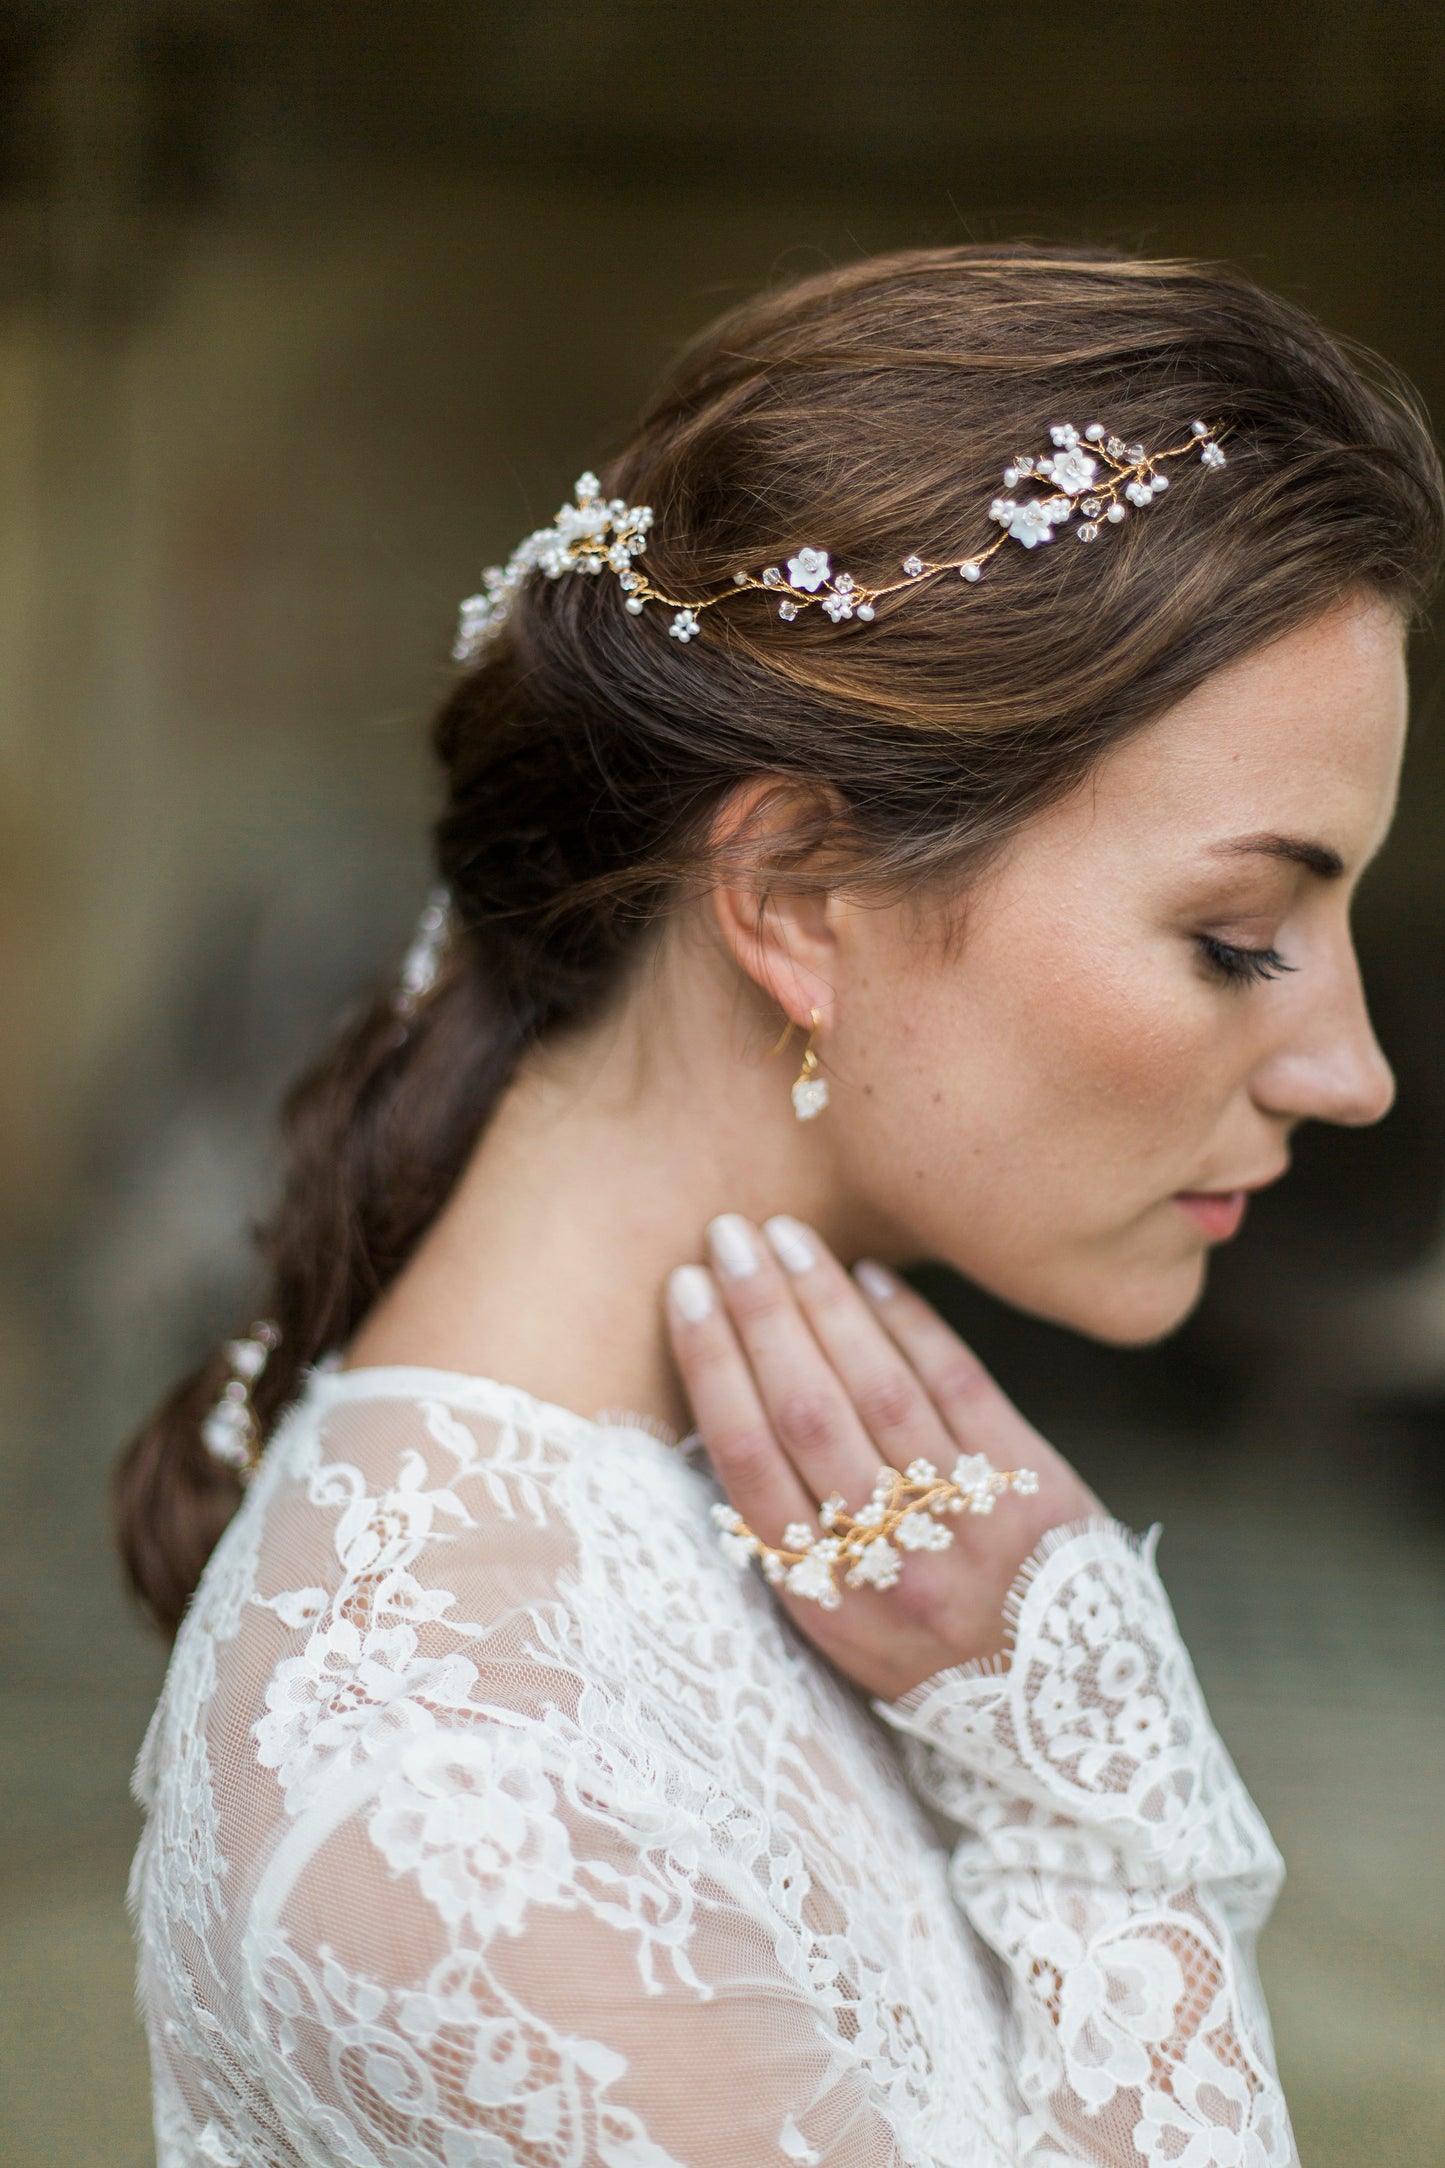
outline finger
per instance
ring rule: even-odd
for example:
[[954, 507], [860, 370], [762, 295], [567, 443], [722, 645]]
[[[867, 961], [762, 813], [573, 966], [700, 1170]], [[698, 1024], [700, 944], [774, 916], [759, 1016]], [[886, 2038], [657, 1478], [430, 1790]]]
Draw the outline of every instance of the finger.
[[1018, 1411], [973, 1352], [921, 1297], [899, 1278], [871, 1260], [863, 1260], [855, 1267], [854, 1276], [874, 1313], [914, 1369], [953, 1438], [964, 1451], [985, 1453], [1000, 1467], [1022, 1465], [1036, 1468], [1055, 1457], [1044, 1439]]
[[708, 1228], [709, 1250], [723, 1298], [746, 1355], [771, 1428], [810, 1493], [817, 1501], [838, 1492], [854, 1510], [869, 1497], [881, 1463], [879, 1453], [864, 1428], [839, 1377], [804, 1320], [787, 1279], [752, 1225], [737, 1214], [716, 1218]]
[[948, 1472], [958, 1447], [915, 1369], [877, 1318], [861, 1290], [813, 1230], [784, 1215], [766, 1221], [763, 1234], [788, 1276], [800, 1310], [837, 1375], [866, 1432], [885, 1461], [900, 1469], [922, 1456]]
[[696, 1265], [679, 1268], [669, 1279], [666, 1310], [671, 1344], [709, 1459], [731, 1502], [751, 1530], [764, 1541], [777, 1547], [788, 1524], [815, 1521], [815, 1504], [772, 1433], [748, 1365], [709, 1271]]

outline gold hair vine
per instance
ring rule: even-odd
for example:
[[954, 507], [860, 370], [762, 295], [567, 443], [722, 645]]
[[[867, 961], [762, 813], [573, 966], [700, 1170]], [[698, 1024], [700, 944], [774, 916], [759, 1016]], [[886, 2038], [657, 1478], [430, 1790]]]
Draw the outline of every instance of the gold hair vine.
[[251, 1399], [252, 1389], [281, 1339], [280, 1327], [272, 1320], [255, 1322], [248, 1336], [227, 1343], [225, 1351], [229, 1376], [220, 1396], [201, 1422], [200, 1435], [210, 1457], [234, 1469], [244, 1484], [253, 1475], [263, 1441]]
[[522, 543], [507, 564], [485, 572], [483, 591], [463, 601], [453, 657], [462, 663], [475, 660], [504, 621], [520, 584], [534, 570], [553, 580], [571, 571], [593, 576], [609, 570], [618, 577], [628, 614], [639, 617], [650, 602], [674, 611], [668, 633], [685, 645], [701, 631], [700, 615], [743, 592], [760, 591], [777, 598], [778, 616], [788, 623], [816, 604], [836, 623], [873, 620], [880, 598], [953, 572], [971, 584], [1008, 538], [1033, 550], [1073, 520], [1076, 540], [1089, 544], [1170, 487], [1162, 465], [1196, 450], [1204, 466], [1216, 469], [1226, 464], [1214, 427], [1196, 419], [1185, 442], [1152, 454], [1091, 422], [1082, 432], [1069, 422], [1050, 426], [1051, 453], [1018, 456], [1002, 471], [1005, 492], [1028, 482], [1039, 494], [995, 497], [987, 516], [1002, 530], [988, 545], [964, 558], [937, 563], [912, 552], [901, 563], [902, 578], [871, 587], [833, 566], [827, 549], [809, 546], [758, 573], [736, 570], [728, 588], [687, 602], [657, 588], [639, 565], [653, 521], [653, 510], [603, 498], [597, 476], [585, 472], [576, 483], [576, 504], [563, 506], [551, 528], [537, 530]]

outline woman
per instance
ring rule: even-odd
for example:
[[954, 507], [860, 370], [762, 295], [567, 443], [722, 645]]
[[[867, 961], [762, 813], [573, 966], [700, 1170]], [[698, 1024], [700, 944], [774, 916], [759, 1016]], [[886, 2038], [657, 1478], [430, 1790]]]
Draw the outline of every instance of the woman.
[[267, 1235], [267, 1325], [186, 1381], [129, 1453], [119, 1503], [133, 1581], [178, 1642], [137, 1780], [151, 1813], [134, 1881], [162, 2163], [670, 2164], [1289, 2163], [1295, 2156], [1251, 1959], [1281, 1871], [1269, 1837], [1211, 1727], [1151, 1562], [890, 1266], [939, 1257], [1017, 1305], [1113, 1343], [1149, 1342], [1183, 1319], [1251, 1191], [1280, 1177], [1297, 1123], [1376, 1121], [1393, 1091], [1362, 1002], [1347, 915], [1389, 825], [1404, 733], [1403, 630], [1440, 550], [1441, 481], [1408, 394], [1291, 307], [1220, 271], [1083, 254], [961, 249], [872, 260], [744, 307], [690, 351], [624, 454], [463, 609], [462, 670], [436, 730], [446, 785], [437, 898], [405, 968], [293, 1098], [286, 1195]]

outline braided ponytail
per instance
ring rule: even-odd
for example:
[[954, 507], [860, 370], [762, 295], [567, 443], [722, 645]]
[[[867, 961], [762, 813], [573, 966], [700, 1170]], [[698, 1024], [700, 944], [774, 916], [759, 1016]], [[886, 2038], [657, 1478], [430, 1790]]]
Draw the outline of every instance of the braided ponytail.
[[[281, 1111], [285, 1172], [279, 1204], [259, 1233], [265, 1315], [276, 1339], [247, 1394], [255, 1444], [262, 1445], [316, 1363], [342, 1349], [440, 1212], [527, 1045], [541, 1032], [578, 1012], [593, 989], [596, 966], [574, 928], [548, 938], [559, 894], [589, 870], [564, 857], [564, 839], [578, 840], [556, 797], [557, 764], [536, 761], [539, 732], [516, 716], [512, 659], [501, 652], [456, 689], [435, 726], [436, 748], [454, 786], [439, 831], [439, 855], [449, 894], [448, 928], [433, 982], [418, 995], [403, 979], [378, 991], [290, 1092]], [[129, 1586], [162, 1629], [173, 1633], [210, 1552], [240, 1500], [245, 1471], [206, 1446], [205, 1429], [232, 1376], [228, 1343], [180, 1381], [120, 1457], [112, 1496], [118, 1541]]]

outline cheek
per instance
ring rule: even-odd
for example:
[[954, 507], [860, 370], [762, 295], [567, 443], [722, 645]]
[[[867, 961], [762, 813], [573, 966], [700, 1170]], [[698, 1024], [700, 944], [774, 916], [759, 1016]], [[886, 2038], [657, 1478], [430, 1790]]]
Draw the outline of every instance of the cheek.
[[1216, 994], [1198, 979], [1186, 958], [1136, 939], [1132, 949], [1101, 928], [1081, 934], [1075, 920], [1069, 927], [1016, 928], [1012, 939], [989, 940], [981, 928], [953, 961], [898, 974], [867, 1073], [876, 1118], [916, 1166], [914, 1181], [941, 1185], [972, 1210], [1006, 1218], [1017, 1234], [1070, 1221], [1085, 1227], [1115, 1226], [1179, 1185], [1230, 1097], [1233, 1053]]

